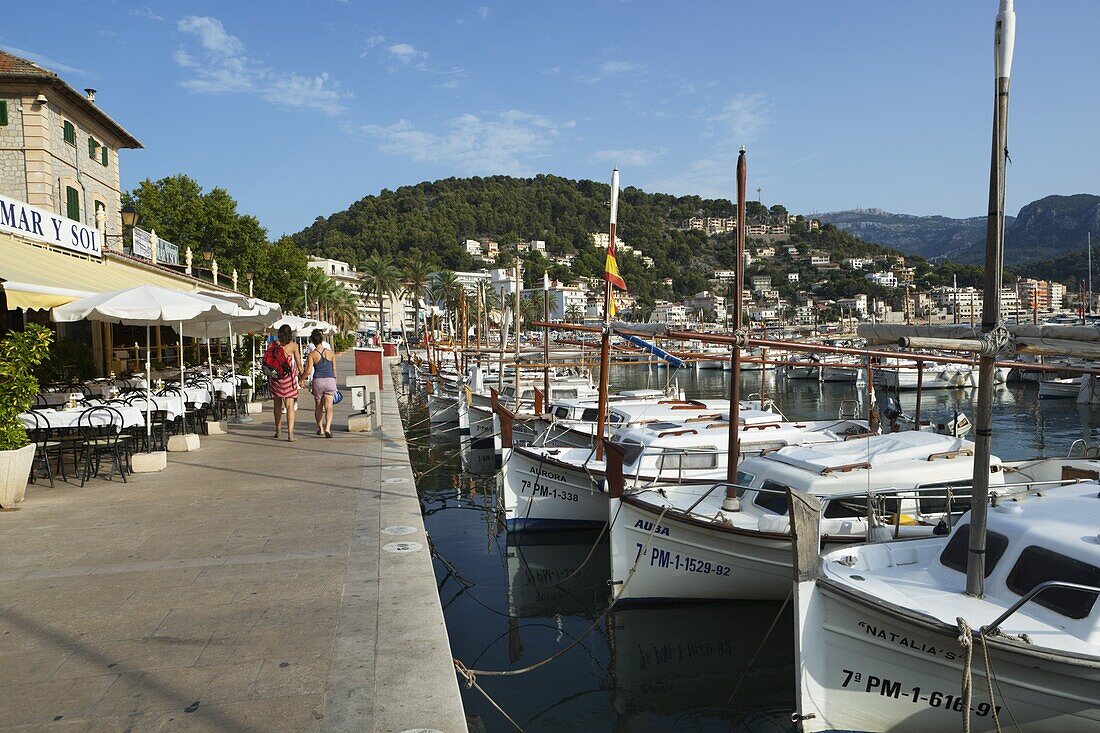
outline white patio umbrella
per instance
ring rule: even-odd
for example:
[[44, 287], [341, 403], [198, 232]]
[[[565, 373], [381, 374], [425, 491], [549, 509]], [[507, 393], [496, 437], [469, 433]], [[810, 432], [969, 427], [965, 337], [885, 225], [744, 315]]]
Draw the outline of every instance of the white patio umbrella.
[[[235, 334], [250, 332], [262, 332], [283, 316], [280, 304], [256, 298], [250, 298], [234, 293], [218, 293], [201, 290], [200, 295], [217, 299], [225, 299], [239, 306], [238, 311], [231, 317], [205, 324], [204, 330], [208, 346], [208, 361], [210, 357], [209, 339], [227, 337], [230, 342], [231, 371], [236, 377], [235, 355], [233, 349], [233, 342]], [[254, 384], [255, 343], [253, 340], [249, 376], [250, 382]], [[241, 422], [252, 422], [247, 417], [237, 419]]]
[[[208, 298], [192, 293], [181, 292], [155, 286], [138, 286], [133, 288], [92, 295], [51, 309], [51, 318], [56, 322], [68, 322], [88, 320], [146, 327], [147, 342], [146, 377], [146, 399], [147, 451], [151, 446], [151, 347], [150, 328], [154, 326], [178, 324], [180, 352], [181, 384], [184, 373], [183, 350], [183, 323], [221, 319], [240, 310], [235, 304]], [[186, 402], [184, 398], [182, 416], [186, 430]]]

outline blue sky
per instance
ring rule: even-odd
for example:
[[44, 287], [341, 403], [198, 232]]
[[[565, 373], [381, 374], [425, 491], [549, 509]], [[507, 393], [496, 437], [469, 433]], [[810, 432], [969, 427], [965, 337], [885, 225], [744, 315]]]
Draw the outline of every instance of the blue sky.
[[[805, 212], [875, 206], [902, 213], [972, 216], [985, 214], [992, 97], [992, 29], [996, 0], [719, 2], [617, 0], [534, 2], [368, 2], [364, 0], [141, 3], [59, 0], [7, 4], [0, 45], [56, 71], [75, 87], [96, 87], [99, 104], [141, 140], [147, 149], [122, 153], [123, 185], [184, 171], [206, 187], [224, 186], [277, 237], [379, 190], [449, 176], [550, 173], [605, 181], [618, 164], [623, 183], [652, 191], [734, 197], [733, 166], [739, 144], [748, 148], [750, 189], [762, 188], [762, 201]], [[1100, 4], [1090, 0], [1017, 0], [1018, 28], [1010, 129], [1009, 212], [1044, 194], [1099, 193], [1100, 154], [1095, 135], [1100, 104], [1094, 81], [1100, 55], [1093, 33], [1100, 23]]]

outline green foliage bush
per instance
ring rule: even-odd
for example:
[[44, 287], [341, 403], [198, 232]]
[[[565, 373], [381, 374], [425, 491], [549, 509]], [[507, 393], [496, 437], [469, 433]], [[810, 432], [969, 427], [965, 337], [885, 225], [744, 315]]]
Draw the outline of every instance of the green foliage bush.
[[354, 335], [337, 333], [332, 338], [332, 345], [335, 352], [342, 352], [355, 346], [355, 339]]
[[27, 445], [28, 440], [25, 428], [19, 418], [20, 413], [27, 412], [40, 388], [34, 371], [48, 356], [53, 335], [49, 329], [36, 325], [29, 325], [23, 332], [10, 332], [0, 343], [0, 450], [15, 450]]

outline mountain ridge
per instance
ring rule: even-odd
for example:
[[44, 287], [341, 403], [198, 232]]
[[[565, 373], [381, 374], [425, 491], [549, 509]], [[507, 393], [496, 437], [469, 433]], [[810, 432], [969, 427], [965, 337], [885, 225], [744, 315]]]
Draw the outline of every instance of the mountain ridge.
[[[955, 218], [938, 215], [918, 215], [893, 213], [876, 208], [844, 210], [813, 215], [824, 223], [829, 223], [866, 241], [873, 242], [931, 259], [945, 258], [968, 264], [979, 264], [984, 260], [985, 216]], [[1056, 259], [1084, 249], [1089, 232], [1095, 233], [1100, 242], [1100, 195], [1080, 193], [1068, 195], [1055, 194], [1038, 199], [1023, 206], [1016, 216], [1006, 216], [1005, 264], [1012, 265]]]

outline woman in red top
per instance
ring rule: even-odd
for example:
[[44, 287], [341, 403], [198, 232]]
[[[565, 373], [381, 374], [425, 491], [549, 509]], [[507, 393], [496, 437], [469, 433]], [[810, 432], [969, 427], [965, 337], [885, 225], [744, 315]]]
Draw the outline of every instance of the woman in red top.
[[269, 387], [274, 402], [275, 428], [274, 438], [279, 439], [282, 420], [282, 410], [285, 404], [286, 411], [287, 439], [291, 442], [297, 441], [294, 435], [294, 427], [296, 404], [299, 388], [299, 376], [301, 361], [301, 354], [298, 344], [294, 341], [292, 331], [289, 325], [283, 324], [278, 331], [278, 341], [280, 346], [284, 351], [291, 365], [291, 373], [271, 381]]

